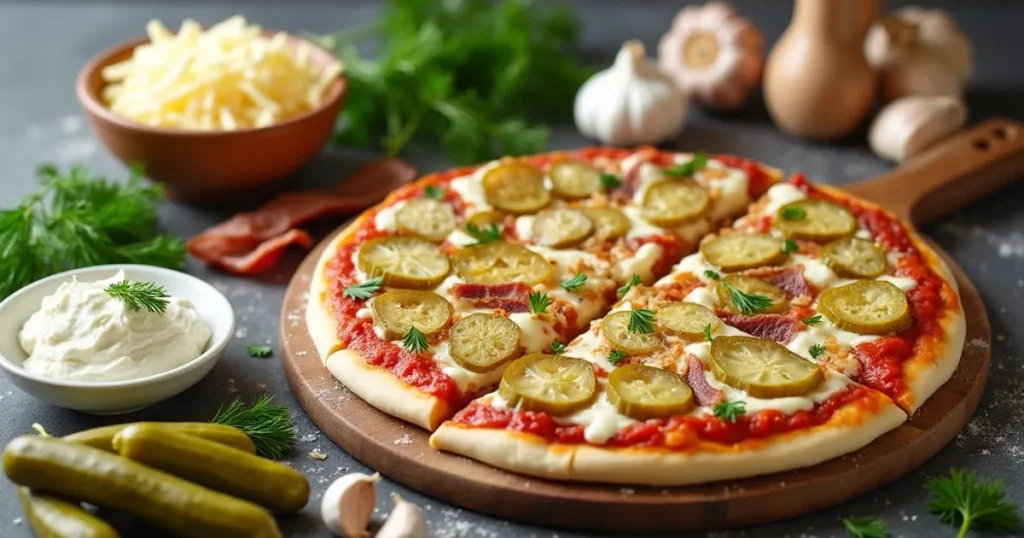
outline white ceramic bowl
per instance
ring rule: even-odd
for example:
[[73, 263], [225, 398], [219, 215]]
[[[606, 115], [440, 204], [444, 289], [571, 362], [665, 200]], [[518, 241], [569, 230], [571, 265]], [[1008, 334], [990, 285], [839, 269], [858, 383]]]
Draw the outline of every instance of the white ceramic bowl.
[[[104, 265], [68, 271], [37, 281], [0, 302], [0, 365], [17, 387], [39, 400], [57, 406], [94, 414], [120, 414], [140, 409], [176, 395], [190, 387], [207, 374], [216, 363], [234, 332], [235, 318], [233, 310], [226, 297], [209, 284], [193, 276], [173, 270], [143, 265]], [[54, 380], [27, 372], [21, 365], [29, 357], [20, 346], [18, 334], [31, 315], [40, 309], [43, 298], [55, 292], [60, 285], [74, 277], [87, 282], [109, 278], [122, 269], [128, 279], [154, 282], [165, 287], [170, 295], [191, 300], [200, 315], [210, 327], [212, 335], [205, 352], [196, 359], [169, 371], [136, 380], [108, 382], [89, 382]]]

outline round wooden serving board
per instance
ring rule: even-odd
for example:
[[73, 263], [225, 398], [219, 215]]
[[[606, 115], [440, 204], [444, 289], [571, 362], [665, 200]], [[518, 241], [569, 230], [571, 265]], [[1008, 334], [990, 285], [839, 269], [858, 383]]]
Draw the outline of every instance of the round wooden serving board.
[[[747, 525], [785, 518], [837, 504], [897, 479], [937, 453], [963, 429], [978, 404], [988, 378], [990, 358], [990, 326], [980, 296], [960, 267], [939, 250], [957, 279], [967, 319], [967, 346], [956, 372], [909, 421], [857, 452], [808, 468], [753, 478], [674, 488], [624, 487], [549, 481], [502, 471], [460, 456], [435, 451], [428, 445], [428, 432], [381, 413], [341, 387], [322, 364], [308, 336], [304, 320], [304, 302], [309, 281], [326, 240], [305, 259], [289, 285], [282, 310], [283, 365], [292, 390], [313, 421], [341, 447], [373, 469], [409, 487], [452, 504], [507, 519], [557, 527], [606, 531], [669, 531], [704, 530]], [[888, 174], [852, 186], [849, 192], [874, 201], [919, 224], [970, 202], [1024, 176], [1024, 125], [1006, 120], [988, 120]]]

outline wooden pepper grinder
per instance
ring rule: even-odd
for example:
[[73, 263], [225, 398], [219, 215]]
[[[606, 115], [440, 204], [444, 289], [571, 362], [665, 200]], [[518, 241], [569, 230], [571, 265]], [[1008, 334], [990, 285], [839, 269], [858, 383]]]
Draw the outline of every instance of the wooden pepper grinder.
[[863, 53], [863, 41], [866, 30], [877, 15], [880, 1], [876, 0], [795, 0], [794, 13], [790, 24], [769, 55], [764, 76], [764, 93], [768, 111], [776, 125], [790, 134], [811, 139], [829, 139], [842, 137], [854, 131], [869, 112], [876, 92], [875, 74], [867, 63]]

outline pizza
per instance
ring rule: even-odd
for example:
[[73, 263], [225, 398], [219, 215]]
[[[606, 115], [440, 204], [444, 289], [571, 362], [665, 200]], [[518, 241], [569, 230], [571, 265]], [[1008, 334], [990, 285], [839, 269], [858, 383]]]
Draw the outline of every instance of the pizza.
[[306, 319], [312, 340], [327, 369], [350, 390], [385, 413], [433, 431], [431, 445], [509, 470], [554, 479], [632, 484], [678, 485], [742, 477], [811, 465], [856, 450], [904, 422], [954, 371], [962, 349], [965, 327], [955, 283], [938, 257], [899, 221], [880, 208], [797, 176], [784, 183], [780, 171], [736, 156], [674, 153], [652, 149], [595, 148], [497, 161], [427, 176], [397, 191], [339, 233], [323, 252], [312, 279]]

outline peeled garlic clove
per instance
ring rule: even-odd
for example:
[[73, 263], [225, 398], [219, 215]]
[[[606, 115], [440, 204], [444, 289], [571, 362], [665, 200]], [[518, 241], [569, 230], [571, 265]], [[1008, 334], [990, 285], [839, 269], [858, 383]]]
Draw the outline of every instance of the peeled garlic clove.
[[323, 496], [321, 504], [321, 516], [324, 523], [333, 534], [345, 538], [360, 538], [366, 534], [366, 530], [371, 520], [375, 505], [375, 491], [374, 484], [380, 480], [379, 473], [368, 475], [361, 473], [351, 473], [339, 478], [330, 485]]
[[392, 497], [395, 503], [395, 507], [374, 538], [427, 538], [427, 529], [425, 520], [419, 507], [412, 503], [405, 501], [397, 494], [393, 494]]
[[958, 98], [953, 96], [921, 97], [905, 97], [892, 102], [881, 111], [872, 124], [869, 134], [869, 143], [874, 152], [881, 157], [896, 162], [902, 162], [962, 128], [966, 122], [967, 114], [966, 105]]

